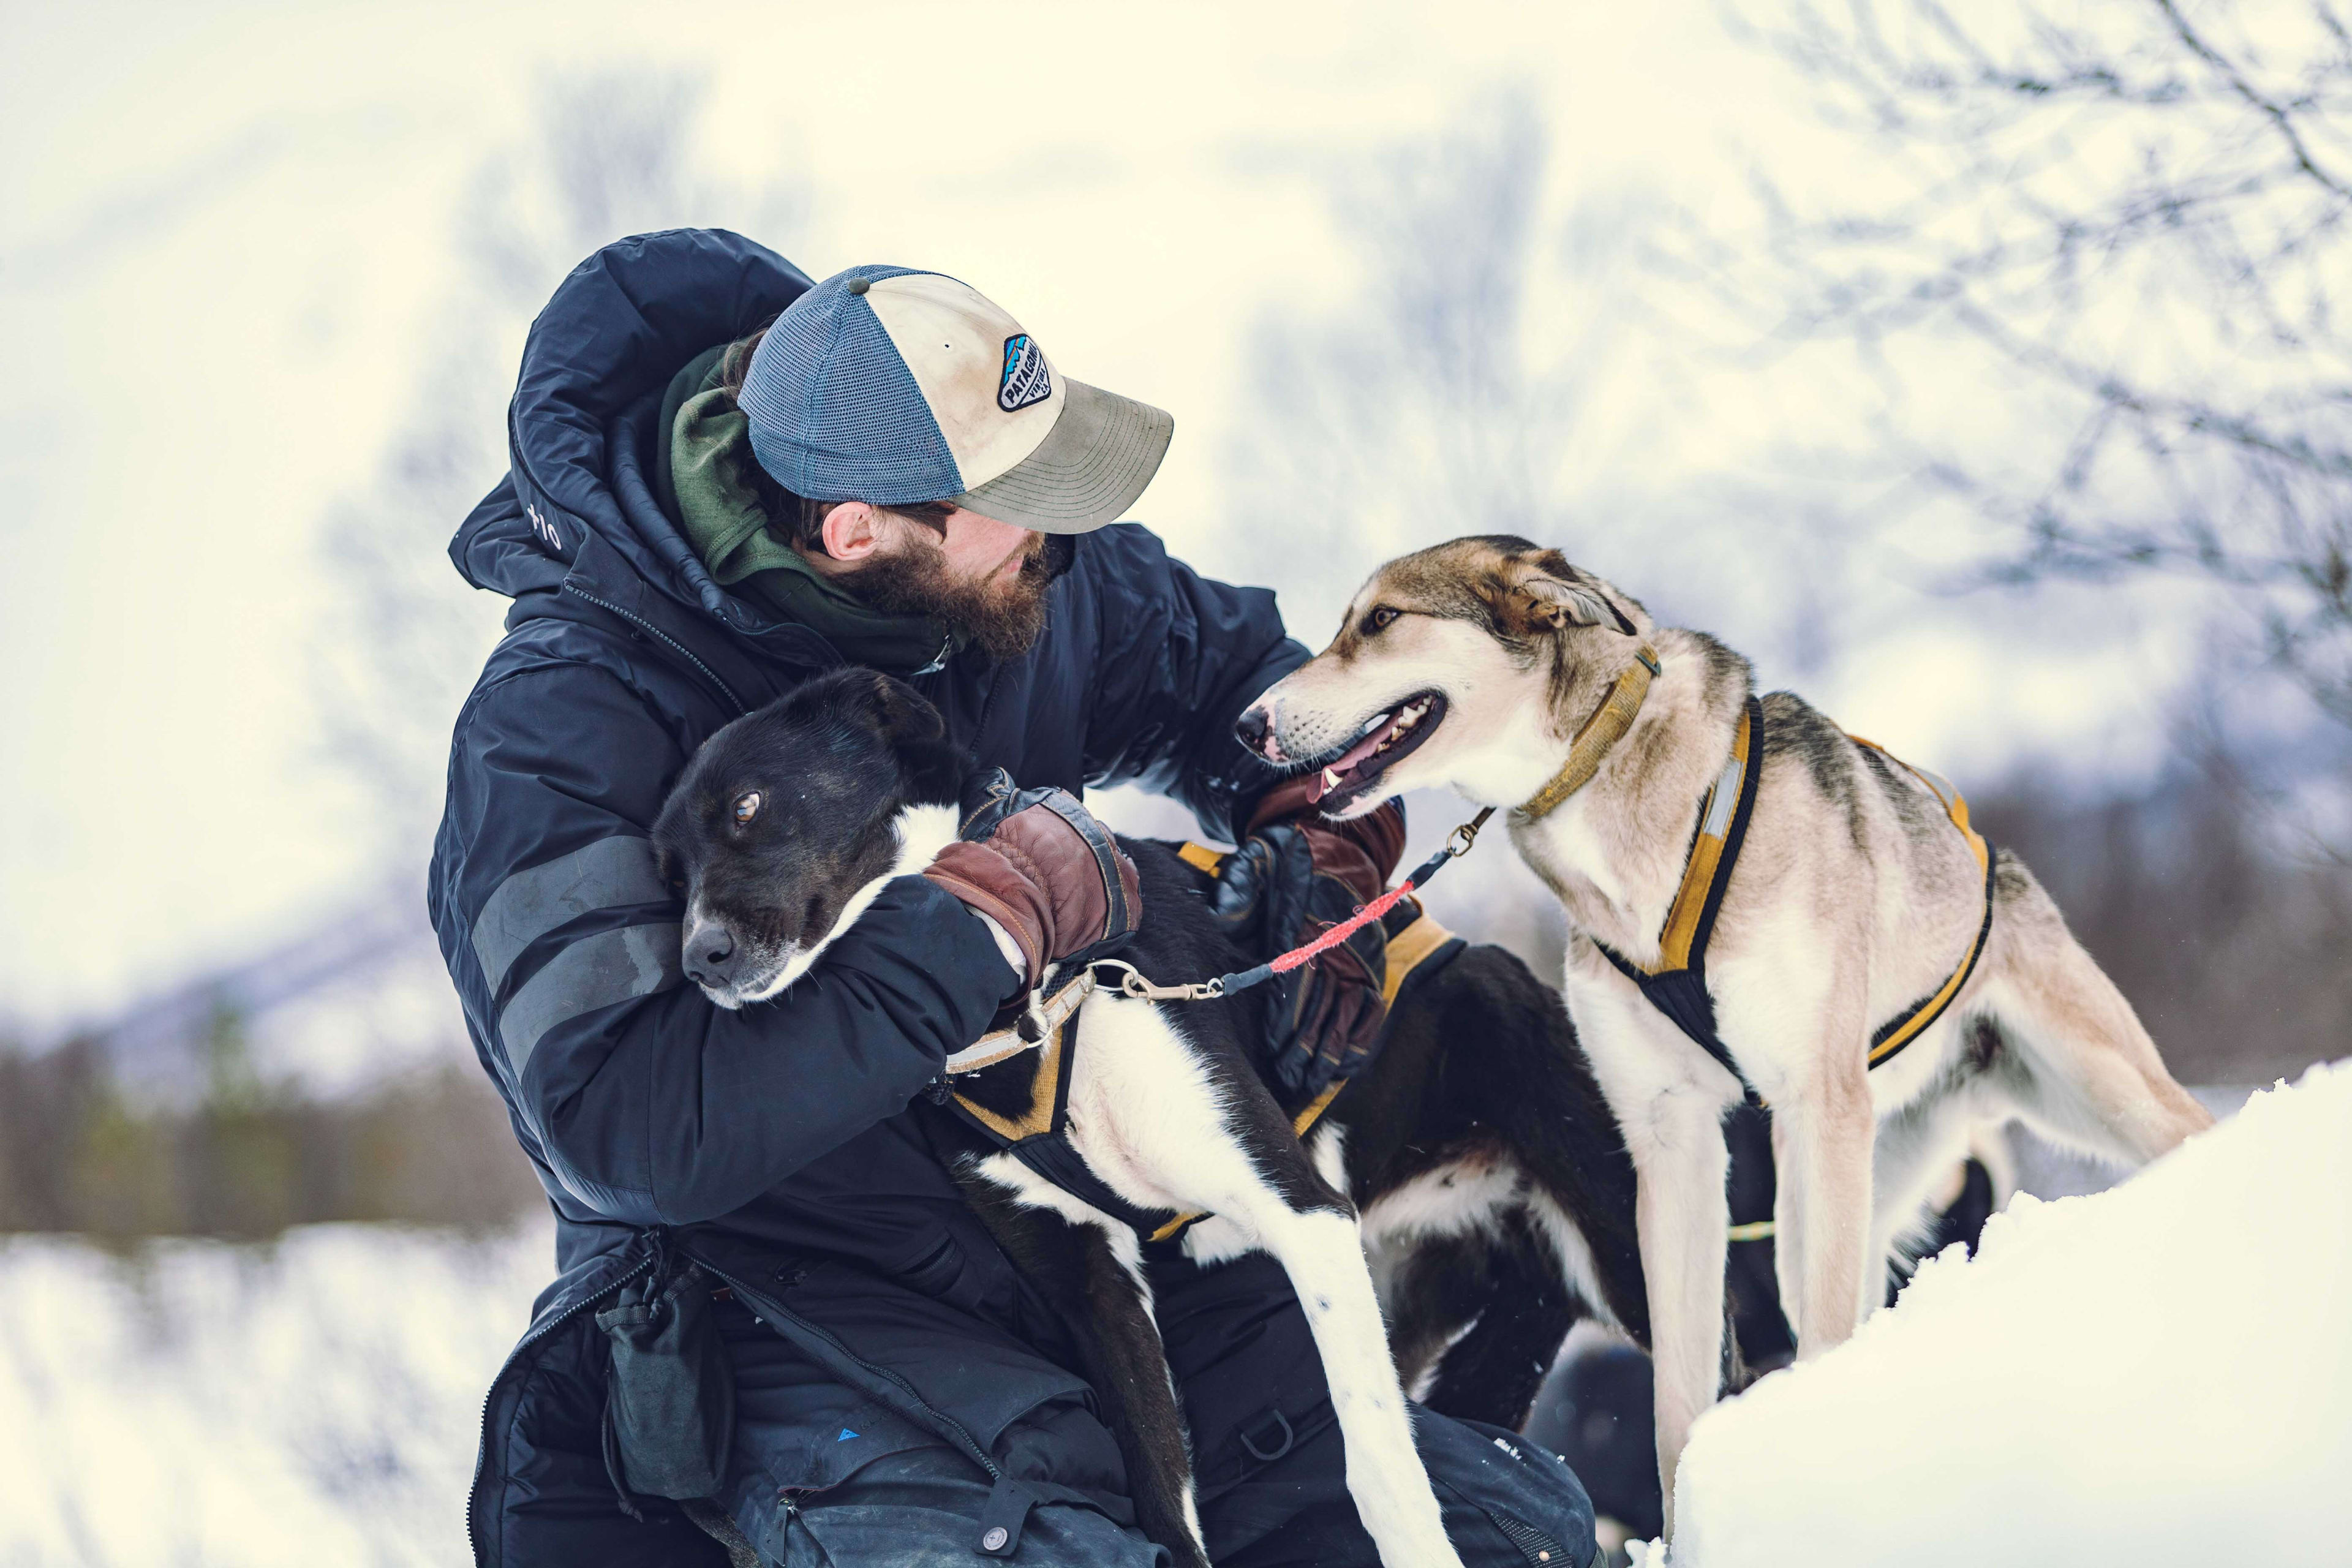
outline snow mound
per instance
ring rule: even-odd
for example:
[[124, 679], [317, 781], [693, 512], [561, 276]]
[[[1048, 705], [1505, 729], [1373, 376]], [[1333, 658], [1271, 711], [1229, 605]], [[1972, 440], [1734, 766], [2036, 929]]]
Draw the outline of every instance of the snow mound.
[[2255, 1095], [2241, 1113], [2111, 1192], [2047, 1203], [2021, 1194], [1988, 1226], [1974, 1260], [1956, 1247], [1927, 1263], [1895, 1309], [1875, 1315], [1850, 1342], [1814, 1363], [1770, 1375], [1698, 1422], [1678, 1473], [1675, 1568], [2021, 1563], [2283, 1564], [2352, 1563], [2352, 1060], [2312, 1068], [2296, 1087]]
[[28, 1237], [0, 1241], [0, 1564], [373, 1565], [385, 1568], [468, 1563], [463, 1519], [484, 1390], [528, 1319], [531, 1298], [551, 1274], [547, 1226], [488, 1238], [365, 1224], [302, 1227], [265, 1247], [172, 1239], [121, 1256], [70, 1237]]

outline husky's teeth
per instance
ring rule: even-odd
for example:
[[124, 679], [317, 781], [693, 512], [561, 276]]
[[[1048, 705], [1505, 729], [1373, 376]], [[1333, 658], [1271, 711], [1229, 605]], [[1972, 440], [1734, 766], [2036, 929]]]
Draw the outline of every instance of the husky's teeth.
[[1338, 768], [1327, 766], [1322, 773], [1322, 781], [1327, 791], [1338, 788], [1341, 783]]
[[1396, 721], [1396, 729], [1401, 731], [1409, 730], [1418, 722], [1421, 714], [1418, 710], [1407, 710]]

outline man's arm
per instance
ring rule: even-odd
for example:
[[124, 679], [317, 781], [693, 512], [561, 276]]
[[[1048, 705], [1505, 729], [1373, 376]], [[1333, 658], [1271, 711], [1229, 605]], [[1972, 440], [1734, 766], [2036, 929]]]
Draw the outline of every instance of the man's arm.
[[1183, 802], [1213, 837], [1238, 840], [1255, 803], [1277, 780], [1275, 772], [1239, 744], [1232, 731], [1242, 710], [1273, 682], [1307, 660], [1308, 651], [1286, 635], [1272, 591], [1218, 584], [1170, 558], [1158, 538], [1139, 525], [1120, 524], [1101, 530], [1082, 541], [1078, 569], [1094, 574], [1102, 627], [1094, 700], [1088, 720], [1086, 763], [1090, 785], [1134, 783]]
[[565, 1188], [595, 1211], [631, 1224], [687, 1223], [726, 1214], [903, 1107], [939, 1072], [945, 1055], [976, 1038], [1016, 979], [984, 923], [935, 882], [909, 876], [892, 882], [810, 973], [777, 1000], [726, 1013], [681, 981], [677, 900], [656, 879], [647, 832], [684, 753], [677, 739], [617, 678], [572, 664], [519, 673], [478, 693], [460, 720], [431, 891], [436, 927], [476, 1037], [517, 1114]]

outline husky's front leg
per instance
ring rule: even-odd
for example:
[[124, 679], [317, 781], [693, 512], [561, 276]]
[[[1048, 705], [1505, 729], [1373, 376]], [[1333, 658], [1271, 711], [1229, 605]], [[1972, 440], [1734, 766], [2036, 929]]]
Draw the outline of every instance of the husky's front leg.
[[1729, 1159], [1721, 1120], [1743, 1092], [1740, 1081], [1668, 1022], [1587, 943], [1572, 943], [1566, 975], [1567, 1000], [1591, 1067], [1622, 1131], [1636, 1174], [1635, 1229], [1649, 1304], [1656, 1452], [1667, 1528], [1672, 1531], [1675, 1467], [1693, 1424], [1718, 1397], [1722, 1381], [1727, 1321], [1724, 1306], [1728, 1222], [1726, 1184]]
[[1727, 1323], [1724, 1307], [1728, 1223], [1726, 1186], [1729, 1157], [1721, 1125], [1724, 1106], [1707, 1097], [1683, 1092], [1660, 1098], [1625, 1131], [1635, 1169], [1637, 1239], [1647, 1288], [1654, 1368], [1655, 1438], [1666, 1528], [1672, 1533], [1675, 1468], [1694, 1422], [1719, 1397]]
[[1873, 1161], [1877, 1118], [1869, 1080], [1866, 968], [1857, 957], [1804, 968], [1782, 961], [1727, 963], [1716, 974], [1722, 1016], [1738, 1018], [1738, 1062], [1770, 1110], [1775, 1175], [1775, 1267], [1785, 1314], [1796, 1333], [1799, 1360], [1810, 1360], [1851, 1338], [1871, 1300], [1885, 1289], [1883, 1258], [1871, 1267]]
[[1414, 1446], [1407, 1406], [1388, 1348], [1384, 1328], [1352, 1205], [1334, 1194], [1331, 1205], [1294, 1209], [1269, 1189], [1247, 1214], [1235, 1214], [1283, 1266], [1301, 1303], [1320, 1356], [1343, 1439], [1348, 1489], [1387, 1568], [1458, 1568], [1460, 1561], [1445, 1532], [1440, 1507]]
[[1776, 1176], [1775, 1214], [1776, 1268], [1787, 1312], [1796, 1331], [1799, 1360], [1810, 1360], [1850, 1338], [1868, 1308], [1864, 1296], [1885, 1291], [1884, 1266], [1868, 1268], [1872, 1221], [1873, 1152], [1875, 1116], [1866, 1076], [1866, 1040], [1833, 1034], [1823, 1066], [1809, 1084], [1778, 1087], [1766, 1092], [1772, 1108], [1772, 1145]]

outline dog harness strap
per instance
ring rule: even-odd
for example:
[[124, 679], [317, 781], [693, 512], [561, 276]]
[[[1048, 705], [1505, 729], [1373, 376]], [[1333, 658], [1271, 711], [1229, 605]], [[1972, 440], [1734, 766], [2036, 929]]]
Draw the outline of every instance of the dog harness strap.
[[1989, 843], [1972, 834], [1985, 862], [1985, 909], [1976, 937], [1961, 964], [1938, 991], [1880, 1027], [1874, 1036], [1869, 1053], [1869, 1065], [1874, 1068], [1895, 1056], [1938, 1018], [1969, 980], [1981, 955], [1988, 940], [1994, 910], [1996, 861]]
[[[1645, 998], [1721, 1065], [1744, 1079], [1717, 1031], [1711, 994], [1706, 984], [1706, 955], [1717, 914], [1752, 816], [1760, 772], [1763, 719], [1760, 701], [1751, 694], [1742, 712], [1725, 769], [1704, 794], [1684, 874], [1661, 935], [1659, 963], [1644, 969], [1593, 938], [1596, 949], [1640, 988]], [[1908, 772], [1936, 796], [1970, 848], [1985, 876], [1985, 909], [1976, 937], [1958, 965], [1943, 985], [1874, 1031], [1868, 1052], [1869, 1068], [1888, 1061], [1937, 1020], [1966, 984], [1984, 950], [1992, 919], [1996, 858], [1989, 843], [1971, 826], [1965, 799], [1948, 781], [1895, 757], [1874, 742], [1849, 736]]]
[[1100, 1179], [1058, 1131], [1055, 1135], [1033, 1139], [1013, 1147], [1010, 1152], [1038, 1175], [1064, 1192], [1097, 1209], [1139, 1235], [1151, 1235], [1175, 1222], [1173, 1212], [1166, 1209], [1147, 1209], [1129, 1202]]
[[1660, 970], [1690, 969], [1704, 971], [1704, 955], [1730, 869], [1735, 861], [1754, 805], [1757, 751], [1761, 726], [1761, 704], [1751, 695], [1737, 723], [1731, 756], [1704, 797], [1682, 884], [1673, 903], [1661, 940]]
[[1045, 1044], [1049, 1036], [1059, 1030], [1099, 982], [1091, 966], [1079, 971], [1068, 983], [1040, 1003], [1032, 998], [1026, 1011], [1013, 1026], [986, 1033], [970, 1046], [948, 1056], [943, 1068], [950, 1077], [972, 1072]]
[[1721, 1065], [1746, 1082], [1717, 1031], [1712, 998], [1705, 979], [1706, 956], [1725, 890], [1737, 863], [1753, 814], [1760, 772], [1763, 718], [1760, 701], [1750, 694], [1736, 725], [1731, 752], [1722, 772], [1703, 795], [1682, 881], [1670, 906], [1656, 968], [1643, 969], [1595, 939], [1595, 947], [1640, 988], [1645, 998]]
[[1533, 822], [1548, 815], [1589, 783], [1610, 751], [1627, 731], [1643, 704], [1654, 679], [1662, 673], [1662, 667], [1653, 648], [1645, 643], [1636, 653], [1634, 664], [1618, 678], [1607, 696], [1573, 738], [1568, 758], [1551, 780], [1516, 812], [1522, 820]]
[[[1384, 1004], [1392, 1010], [1410, 979], [1436, 973], [1466, 948], [1466, 942], [1429, 915], [1417, 910], [1413, 919], [1388, 940], [1389, 968], [1383, 989]], [[1303, 1140], [1352, 1080], [1352, 1076], [1333, 1081], [1291, 1118], [1295, 1133]], [[1205, 1211], [1179, 1215], [1148, 1235], [1147, 1240], [1157, 1242], [1173, 1239], [1193, 1224], [1209, 1216]], [[1378, 1058], [1378, 1047], [1356, 1067], [1358, 1074]]]
[[1180, 859], [1202, 873], [1213, 877], [1218, 876], [1227, 855], [1194, 841], [1188, 840], [1178, 847], [1176, 852]]
[[1997, 858], [1990, 845], [1972, 826], [1966, 799], [1955, 786], [1933, 772], [1913, 765], [1865, 738], [1849, 735], [1849, 739], [1908, 772], [1936, 796], [1975, 857], [1985, 879], [1985, 907], [1977, 935], [1958, 967], [1938, 990], [1917, 1002], [1874, 1032], [1869, 1052], [1869, 1065], [1874, 1068], [1895, 1056], [1940, 1016], [1969, 979], [1988, 941], [1994, 910]]
[[965, 1120], [1007, 1148], [1055, 1131], [1066, 1100], [1070, 1054], [1066, 1047], [1067, 1029], [1066, 1026], [1054, 1028], [1037, 1047], [1042, 1055], [1033, 1080], [1032, 1102], [1013, 1115], [982, 1105], [966, 1093], [950, 1091], [950, 1103]]

